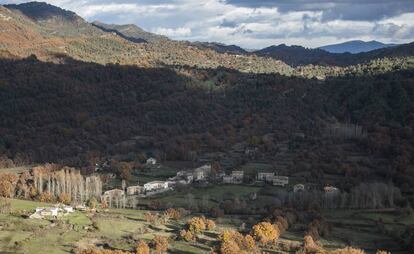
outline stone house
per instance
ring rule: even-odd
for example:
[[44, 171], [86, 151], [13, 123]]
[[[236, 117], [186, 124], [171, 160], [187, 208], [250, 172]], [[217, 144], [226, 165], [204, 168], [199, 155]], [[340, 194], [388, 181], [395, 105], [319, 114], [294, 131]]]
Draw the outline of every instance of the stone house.
[[285, 176], [274, 176], [272, 180], [272, 184], [275, 186], [283, 186], [283, 187], [289, 183], [289, 177]]
[[324, 187], [324, 192], [327, 194], [338, 194], [340, 192], [338, 188], [331, 186], [328, 186]]
[[168, 187], [168, 182], [162, 181], [151, 181], [153, 182], [149, 182], [145, 184], [144, 185], [144, 189], [146, 192], [153, 191], [161, 190], [169, 188]]
[[211, 165], [205, 165], [198, 168], [194, 169], [193, 173], [194, 179], [194, 181], [202, 181], [206, 180], [206, 179], [211, 173]]
[[301, 192], [305, 191], [305, 185], [303, 184], [297, 184], [293, 186], [293, 189], [294, 193]]
[[136, 185], [138, 186], [131, 186], [127, 187], [127, 191], [126, 191], [128, 196], [137, 195], [141, 194], [144, 190], [144, 187], [142, 186]]
[[232, 171], [232, 174], [231, 175], [233, 176], [234, 180], [241, 183], [242, 181], [243, 183], [244, 175], [244, 171]]
[[63, 216], [74, 212], [73, 207], [69, 206], [62, 205], [58, 204], [53, 207], [40, 207], [36, 208], [34, 213], [33, 214], [29, 216], [29, 218], [34, 219], [42, 219], [45, 217], [54, 217]]
[[267, 172], [259, 172], [257, 175], [257, 180], [259, 181], [272, 182], [275, 175], [274, 171], [273, 173]]
[[147, 159], [146, 164], [149, 165], [156, 165], [157, 161], [155, 158], [150, 157], [150, 158]]
[[235, 181], [233, 176], [231, 175], [226, 175], [222, 177], [222, 179], [223, 183], [228, 184], [233, 184]]
[[126, 196], [124, 191], [119, 189], [112, 189], [114, 190], [109, 190], [104, 192], [104, 193], [101, 197], [101, 201], [106, 203], [109, 207], [113, 207], [115, 206], [118, 208], [124, 208], [125, 206], [126, 200]]

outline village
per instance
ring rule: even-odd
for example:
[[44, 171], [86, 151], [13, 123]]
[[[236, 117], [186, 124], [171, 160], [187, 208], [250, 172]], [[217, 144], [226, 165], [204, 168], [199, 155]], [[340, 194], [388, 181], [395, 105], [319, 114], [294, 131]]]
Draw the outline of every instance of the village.
[[[206, 164], [191, 170], [182, 170], [177, 172], [175, 176], [164, 180], [157, 180], [148, 182], [141, 185], [133, 185], [127, 186], [126, 181], [122, 181], [121, 188], [117, 188], [105, 191], [101, 197], [102, 203], [106, 204], [110, 207], [123, 208], [136, 208], [140, 199], [144, 199], [159, 194], [169, 191], [174, 191], [174, 187], [192, 185], [195, 186], [218, 185], [236, 185], [257, 186], [268, 185], [281, 187], [290, 192], [297, 193], [307, 191], [306, 184], [302, 183], [296, 183], [289, 186], [289, 176], [278, 175], [274, 172], [258, 172], [255, 176], [254, 181], [247, 181], [244, 170], [233, 170], [228, 174], [222, 170], [213, 173], [211, 164]], [[325, 186], [323, 190], [326, 195], [331, 195], [340, 193], [339, 188], [332, 186]], [[150, 167], [157, 165], [157, 160], [153, 158], [149, 158], [146, 164]], [[313, 184], [311, 188], [316, 188]]]

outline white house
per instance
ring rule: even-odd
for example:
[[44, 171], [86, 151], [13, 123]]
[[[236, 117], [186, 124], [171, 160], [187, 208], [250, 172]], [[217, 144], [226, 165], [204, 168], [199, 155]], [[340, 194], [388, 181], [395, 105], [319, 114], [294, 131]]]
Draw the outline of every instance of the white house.
[[63, 209], [66, 213], [73, 213], [74, 211], [73, 207], [69, 206], [64, 206]]
[[234, 180], [238, 182], [242, 182], [244, 177], [244, 171], [232, 171], [232, 174], [231, 175], [233, 176]]
[[294, 193], [305, 191], [305, 185], [303, 184], [297, 184], [295, 185], [294, 185], [293, 189]]
[[42, 219], [46, 216], [53, 216], [57, 217], [59, 214], [59, 208], [55, 207], [46, 207], [48, 208], [43, 207], [39, 207], [37, 208], [36, 208], [34, 213], [33, 214], [29, 216], [29, 218], [34, 219]]
[[140, 186], [139, 185], [135, 186], [131, 186], [127, 187], [127, 195], [131, 196], [133, 195], [137, 195], [142, 193], [144, 188], [142, 187], [144, 186]]
[[223, 183], [228, 184], [233, 184], [235, 181], [233, 176], [231, 175], [226, 175], [222, 177], [222, 179]]
[[259, 181], [272, 182], [275, 175], [275, 173], [265, 172], [259, 172], [257, 175], [257, 180]]
[[167, 189], [168, 187], [168, 182], [162, 181], [151, 181], [153, 182], [149, 182], [145, 184], [144, 185], [144, 190], [148, 192], [149, 191], [154, 191], [158, 190]]
[[150, 158], [147, 159], [146, 164], [149, 165], [156, 165], [157, 161], [155, 158], [150, 157]]
[[285, 176], [274, 176], [272, 180], [273, 185], [278, 186], [284, 186], [288, 184], [289, 182], [289, 177]]
[[194, 179], [194, 181], [201, 181], [206, 179], [211, 173], [211, 165], [204, 165], [198, 168], [194, 169], [193, 173]]
[[339, 189], [335, 187], [331, 186], [328, 186], [324, 187], [324, 189], [325, 193], [330, 194], [335, 194], [339, 193]]

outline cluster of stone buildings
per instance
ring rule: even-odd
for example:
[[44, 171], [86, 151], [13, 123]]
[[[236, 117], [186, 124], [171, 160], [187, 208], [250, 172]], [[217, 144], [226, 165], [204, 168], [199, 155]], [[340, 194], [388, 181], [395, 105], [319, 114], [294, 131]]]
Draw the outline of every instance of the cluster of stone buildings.
[[31, 219], [42, 219], [46, 217], [59, 217], [67, 215], [74, 212], [74, 211], [73, 207], [60, 204], [58, 204], [52, 207], [38, 207], [33, 214], [28, 217]]
[[[181, 171], [177, 172], [176, 176], [170, 178], [166, 181], [153, 181], [146, 183], [143, 185], [130, 186], [123, 189], [116, 189], [105, 191], [101, 197], [101, 201], [105, 203], [110, 207], [124, 208], [127, 207], [135, 208], [138, 203], [138, 198], [146, 197], [167, 191], [178, 185], [187, 185], [196, 182], [206, 181], [211, 173], [211, 165], [205, 165], [190, 171]], [[147, 161], [147, 164], [156, 165], [152, 163]]]
[[285, 176], [279, 176], [274, 174], [276, 173], [272, 172], [259, 172], [257, 175], [257, 181], [266, 182], [266, 183], [270, 183], [276, 186], [281, 186], [283, 187], [289, 184], [289, 177]]
[[[213, 180], [227, 184], [242, 184], [245, 178], [244, 170], [235, 170], [228, 174], [223, 171], [216, 172], [212, 175], [212, 169], [211, 165], [207, 164], [192, 170], [185, 170], [177, 172], [175, 176], [170, 178], [165, 181], [153, 181], [140, 185], [126, 187], [124, 184], [122, 189], [115, 189], [104, 192], [101, 198], [102, 202], [106, 203], [110, 207], [114, 207], [123, 208], [128, 207], [135, 208], [138, 203], [138, 198], [142, 198], [167, 191], [178, 185], [188, 185], [194, 183], [198, 183], [205, 182], [209, 180]], [[256, 181], [283, 187], [287, 186], [289, 183], [289, 177], [277, 175], [273, 172], [257, 172]], [[305, 191], [306, 189], [304, 184], [297, 184], [293, 186], [293, 190], [295, 193]], [[325, 193], [335, 193], [340, 192], [336, 187], [328, 186], [324, 188]], [[150, 165], [156, 165], [156, 160], [151, 158], [146, 163]]]

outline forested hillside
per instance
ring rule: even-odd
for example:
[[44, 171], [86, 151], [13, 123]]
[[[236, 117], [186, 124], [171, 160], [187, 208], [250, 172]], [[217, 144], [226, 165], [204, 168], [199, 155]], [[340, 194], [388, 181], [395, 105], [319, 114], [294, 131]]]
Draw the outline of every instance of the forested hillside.
[[312, 65], [333, 66], [339, 66], [344, 67], [353, 65], [364, 64], [377, 59], [400, 57], [409, 56], [414, 56], [414, 44], [412, 43], [392, 47], [388, 47], [370, 51], [368, 52], [362, 52], [357, 54], [345, 53], [331, 53], [320, 48], [316, 49], [310, 49], [299, 46], [287, 46], [283, 44], [278, 46], [271, 46], [255, 52], [256, 55], [270, 57], [277, 60], [280, 60], [292, 66], [300, 66], [312, 64]]
[[[323, 137], [331, 124], [340, 123], [358, 124], [367, 132], [367, 138], [356, 138], [356, 145], [370, 151], [376, 159], [364, 163], [372, 169], [364, 173], [382, 177], [392, 176], [402, 185], [411, 186], [414, 181], [413, 171], [409, 170], [413, 165], [413, 113], [413, 71], [402, 71], [374, 76], [331, 78], [324, 82], [306, 79], [262, 74], [246, 74], [226, 69], [206, 70], [189, 68], [167, 69], [145, 69], [129, 66], [91, 64], [68, 60], [63, 64], [42, 63], [33, 58], [16, 61], [2, 60], [0, 71], [0, 113], [2, 117], [0, 128], [3, 134], [0, 140], [0, 153], [17, 162], [61, 162], [70, 165], [88, 168], [97, 160], [112, 155], [123, 154], [133, 158], [150, 149], [161, 157], [170, 160], [192, 160], [206, 151], [225, 151], [238, 142], [247, 141], [256, 146], [265, 154], [271, 155], [277, 149], [275, 145], [297, 133], [302, 133], [317, 140]], [[339, 148], [324, 150], [329, 145], [313, 147], [313, 156], [304, 152], [302, 162], [324, 161], [326, 167], [340, 174], [347, 172], [341, 161], [335, 161], [333, 151], [342, 152]], [[301, 151], [305, 151], [322, 141], [303, 144]], [[139, 137], [149, 137], [150, 142], [141, 142]], [[354, 177], [360, 177], [362, 172], [355, 171]], [[378, 158], [384, 161], [376, 165]]]

